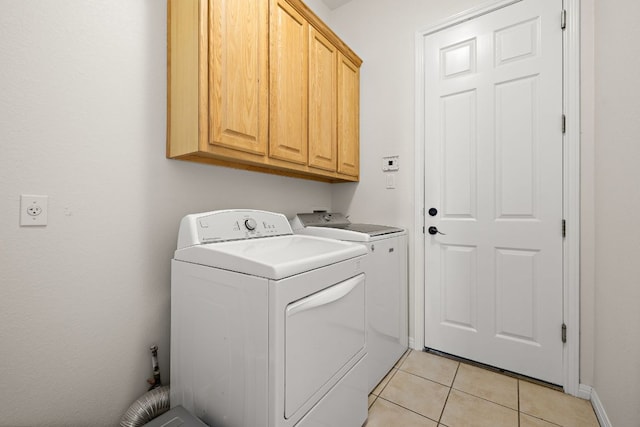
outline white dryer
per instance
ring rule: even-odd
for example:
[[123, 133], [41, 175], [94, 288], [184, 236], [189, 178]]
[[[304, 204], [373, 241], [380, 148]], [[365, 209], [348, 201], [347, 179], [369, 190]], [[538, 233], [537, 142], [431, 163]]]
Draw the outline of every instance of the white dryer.
[[315, 212], [297, 214], [290, 222], [295, 232], [299, 234], [318, 236], [352, 242], [358, 242], [366, 246], [369, 254], [365, 264], [366, 285], [367, 335], [367, 354], [365, 363], [368, 371], [368, 392], [372, 391], [376, 386], [392, 368], [408, 348], [408, 293], [407, 270], [407, 235], [404, 229], [390, 226], [352, 223], [341, 213]]
[[363, 262], [366, 250], [362, 245], [317, 237], [294, 235], [285, 215], [270, 212], [247, 210], [227, 210], [185, 216], [181, 223], [177, 248], [172, 264], [171, 303], [171, 407], [181, 405], [209, 425], [219, 427], [260, 427], [361, 426], [367, 418], [367, 380], [362, 361], [366, 353], [365, 334], [365, 289]]

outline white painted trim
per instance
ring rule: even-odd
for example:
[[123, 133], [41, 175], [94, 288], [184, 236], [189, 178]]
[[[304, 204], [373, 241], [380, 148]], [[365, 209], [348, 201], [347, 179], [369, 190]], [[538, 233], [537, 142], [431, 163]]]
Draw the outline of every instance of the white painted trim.
[[591, 403], [594, 409], [594, 411], [598, 419], [599, 423], [601, 427], [612, 427], [612, 424], [607, 415], [603, 405], [596, 392], [595, 389], [592, 389], [591, 394]]
[[523, 0], [492, 0], [449, 17], [442, 21], [428, 27], [424, 30], [418, 32], [421, 39], [426, 36], [437, 32], [447, 28], [478, 17], [492, 12], [499, 9], [509, 6]]
[[567, 233], [564, 244], [564, 321], [567, 326], [567, 342], [563, 350], [564, 388], [565, 392], [575, 396], [579, 395], [580, 341], [580, 176], [580, 0], [564, 0], [564, 7], [567, 12], [567, 25], [563, 35], [564, 43], [564, 101], [564, 110], [566, 118], [566, 131], [564, 139], [564, 216], [567, 221]]
[[577, 397], [590, 401], [595, 413], [601, 427], [612, 427], [612, 424], [607, 415], [603, 405], [598, 395], [595, 390], [591, 386], [580, 384], [578, 393]]
[[[576, 396], [580, 394], [579, 375], [579, 316], [580, 300], [579, 296], [580, 194], [580, 17], [580, 0], [564, 0], [564, 7], [567, 11], [567, 28], [564, 33], [564, 83], [565, 87], [564, 100], [567, 129], [564, 141], [564, 217], [567, 221], [567, 235], [564, 246], [564, 283], [563, 300], [564, 320], [567, 325], [567, 342], [563, 351], [563, 365], [564, 389], [566, 393]], [[424, 346], [424, 250], [425, 236], [423, 231], [424, 221], [424, 123], [423, 119], [424, 111], [424, 37], [438, 31], [507, 6], [521, 0], [495, 0], [456, 15], [416, 33], [415, 40], [416, 73], [415, 82], [415, 198], [414, 227], [416, 234], [413, 245], [414, 267], [414, 300], [412, 348], [421, 350]]]
[[412, 349], [420, 350], [424, 349], [424, 330], [425, 322], [424, 299], [424, 251], [425, 245], [424, 222], [424, 157], [425, 153], [423, 144], [424, 138], [424, 123], [422, 119], [425, 110], [424, 101], [424, 60], [423, 39], [426, 33], [418, 32], [415, 37], [415, 47], [416, 51], [415, 72], [415, 149], [414, 158], [415, 182], [414, 187], [415, 191], [414, 198], [415, 202], [414, 223], [415, 236], [413, 240], [413, 246], [414, 266], [413, 273], [414, 303], [412, 321], [413, 319], [413, 337], [408, 338]]
[[580, 384], [579, 386], [579, 390], [577, 396], [579, 398], [590, 401], [591, 399], [593, 388], [590, 386], [584, 384]]

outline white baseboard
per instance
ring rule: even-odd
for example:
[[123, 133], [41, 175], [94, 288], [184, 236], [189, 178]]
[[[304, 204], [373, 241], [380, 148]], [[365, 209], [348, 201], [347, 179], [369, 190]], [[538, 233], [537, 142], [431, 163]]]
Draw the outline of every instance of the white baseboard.
[[[590, 400], [595, 412], [601, 427], [612, 427], [612, 424], [607, 415], [603, 405], [598, 396], [595, 390], [591, 388], [590, 396], [591, 394]], [[583, 386], [581, 384], [581, 391]]]
[[414, 339], [413, 337], [409, 337], [408, 343], [408, 347], [412, 349], [419, 350], [414, 347]]
[[579, 386], [578, 393], [576, 397], [587, 400], [591, 401], [591, 399], [593, 388], [590, 386], [583, 384], [579, 384]]

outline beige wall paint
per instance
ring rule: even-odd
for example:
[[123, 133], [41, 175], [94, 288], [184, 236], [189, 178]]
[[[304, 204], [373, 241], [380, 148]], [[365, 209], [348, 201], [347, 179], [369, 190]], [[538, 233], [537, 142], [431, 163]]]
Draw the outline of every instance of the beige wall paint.
[[[149, 345], [157, 343], [163, 382], [169, 383], [169, 261], [175, 248], [179, 220], [184, 214], [226, 208], [256, 208], [292, 214], [319, 206], [331, 207], [331, 185], [314, 182], [165, 159], [166, 71], [166, 2], [162, 0], [97, 0], [89, 2], [36, 0], [32, 1], [3, 1], [0, 16], [0, 255], [0, 426], [114, 426], [133, 401], [146, 391], [151, 371]], [[22, 228], [18, 226], [19, 194], [49, 194], [49, 225], [45, 228]]]

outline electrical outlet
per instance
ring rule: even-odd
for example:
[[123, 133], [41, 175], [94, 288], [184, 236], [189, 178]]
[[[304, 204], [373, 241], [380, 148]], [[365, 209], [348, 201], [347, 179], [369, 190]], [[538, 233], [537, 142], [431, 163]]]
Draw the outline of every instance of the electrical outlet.
[[21, 195], [20, 212], [20, 226], [47, 226], [48, 196], [34, 195]]

